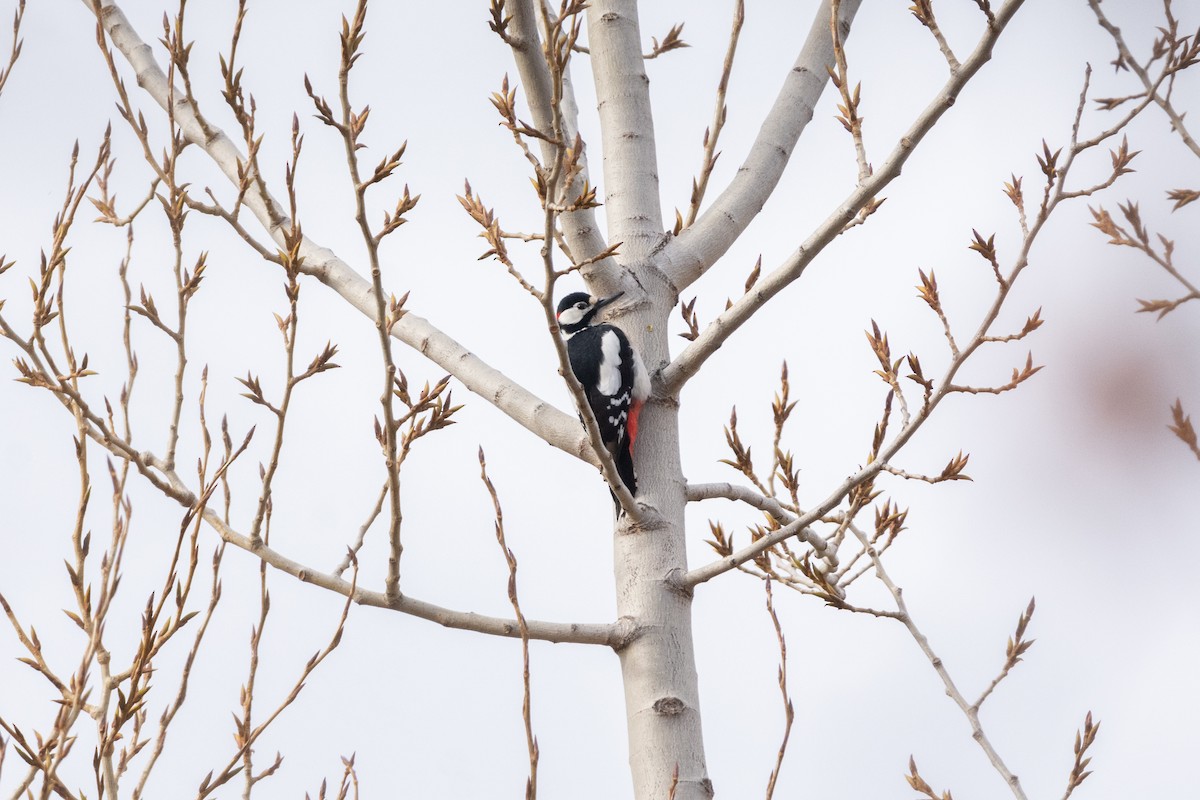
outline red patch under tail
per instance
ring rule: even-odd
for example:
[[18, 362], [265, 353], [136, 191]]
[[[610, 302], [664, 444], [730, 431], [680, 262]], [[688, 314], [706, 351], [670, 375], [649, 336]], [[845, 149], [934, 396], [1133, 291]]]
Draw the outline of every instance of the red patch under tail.
[[630, 453], [632, 454], [638, 433], [639, 416], [644, 405], [644, 401], [634, 400], [631, 404], [627, 422], [627, 426], [629, 438]]

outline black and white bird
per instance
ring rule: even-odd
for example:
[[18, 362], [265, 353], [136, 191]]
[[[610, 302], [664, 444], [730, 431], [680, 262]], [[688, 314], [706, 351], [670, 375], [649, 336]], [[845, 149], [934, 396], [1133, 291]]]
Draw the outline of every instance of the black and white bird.
[[622, 330], [610, 324], [597, 322], [597, 313], [621, 296], [624, 292], [605, 298], [593, 297], [581, 291], [563, 297], [557, 308], [557, 319], [561, 334], [566, 342], [571, 368], [583, 388], [605, 445], [612, 454], [619, 476], [632, 495], [637, 495], [637, 483], [633, 463], [633, 448], [637, 437], [639, 415], [651, 389], [648, 374], [641, 359]]

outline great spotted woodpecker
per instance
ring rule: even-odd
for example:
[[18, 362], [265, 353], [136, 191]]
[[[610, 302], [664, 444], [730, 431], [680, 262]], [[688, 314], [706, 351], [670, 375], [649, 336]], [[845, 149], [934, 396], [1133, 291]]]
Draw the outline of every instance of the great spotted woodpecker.
[[611, 453], [620, 478], [633, 496], [638, 494], [632, 456], [638, 429], [639, 414], [650, 392], [650, 380], [642, 361], [623, 331], [613, 325], [598, 322], [596, 318], [599, 311], [623, 295], [623, 292], [606, 298], [599, 298], [577, 291], [562, 298], [557, 309], [557, 318], [561, 334], [566, 342], [571, 368], [584, 390], [604, 443]]

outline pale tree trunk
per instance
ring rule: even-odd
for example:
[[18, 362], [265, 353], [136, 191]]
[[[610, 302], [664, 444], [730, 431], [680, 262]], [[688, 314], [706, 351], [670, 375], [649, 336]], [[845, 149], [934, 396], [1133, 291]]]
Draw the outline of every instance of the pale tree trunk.
[[[676, 768], [679, 772], [675, 798], [710, 798], [713, 793], [705, 762], [696, 666], [692, 632], [692, 593], [680, 580], [687, 570], [684, 518], [686, 484], [681, 465], [678, 405], [668, 398], [656, 397], [646, 408], [638, 442], [640, 500], [652, 506], [656, 513], [644, 526], [619, 524], [614, 539], [614, 562], [618, 615], [635, 621], [638, 636], [618, 651], [624, 683], [631, 773], [637, 798], [667, 798]], [[648, 317], [647, 324], [638, 325], [635, 341], [653, 364], [665, 364], [667, 319], [665, 314], [653, 314], [653, 309], [670, 307], [660, 296], [647, 313], [635, 315], [639, 322]]]
[[[655, 380], [655, 391], [645, 412], [638, 443], [639, 500], [654, 510], [642, 524], [619, 523], [615, 534], [614, 555], [618, 614], [635, 623], [636, 637], [619, 650], [624, 681], [631, 773], [636, 798], [706, 798], [715, 793], [706, 768], [692, 627], [692, 589], [681, 580], [688, 571], [684, 515], [687, 485], [680, 458], [679, 386], [665, 386], [659, 377], [671, 362], [667, 319], [678, 302], [678, 267], [667, 248], [672, 239], [663, 229], [652, 117], [635, 0], [597, 0], [588, 8], [588, 34], [603, 138], [605, 202], [609, 242], [620, 242], [620, 274], [597, 276], [601, 291], [620, 287], [637, 298], [615, 320], [629, 334]], [[716, 261], [760, 209], [777, 182], [828, 78], [826, 66], [833, 63], [829, 2], [819, 5], [810, 32], [738, 180], [719, 200], [718, 212], [701, 218], [697, 226], [700, 244], [684, 251], [694, 273], [684, 277], [686, 283]], [[845, 37], [859, 1], [845, 0], [838, 20]]]
[[[639, 634], [619, 651], [624, 685], [632, 781], [637, 798], [667, 798], [673, 789], [679, 800], [706, 799], [714, 795], [705, 762], [691, 616], [692, 596], [678, 581], [687, 570], [684, 518], [687, 491], [680, 460], [678, 405], [657, 393], [647, 405], [638, 443], [639, 500], [654, 510], [640, 525], [623, 517], [615, 531], [614, 562], [618, 615], [635, 621]], [[588, 8], [588, 32], [603, 140], [603, 171], [609, 242], [622, 242], [618, 257], [623, 274], [612, 277], [637, 298], [616, 321], [630, 336], [652, 375], [670, 363], [667, 317], [677, 300], [672, 286], [656, 277], [652, 254], [666, 242], [662, 223], [653, 124], [635, 0], [600, 0]]]

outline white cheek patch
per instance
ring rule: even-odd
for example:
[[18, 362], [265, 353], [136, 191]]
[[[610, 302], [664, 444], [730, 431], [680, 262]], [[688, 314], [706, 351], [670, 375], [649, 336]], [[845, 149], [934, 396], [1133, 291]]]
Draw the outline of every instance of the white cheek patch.
[[621, 363], [620, 352], [620, 341], [617, 334], [610, 329], [601, 336], [601, 351], [602, 355], [599, 373], [598, 389], [602, 394], [610, 396], [619, 391], [621, 383], [620, 367]]
[[558, 316], [558, 320], [561, 325], [570, 326], [578, 323], [585, 312], [573, 306], [571, 306], [566, 309]]

